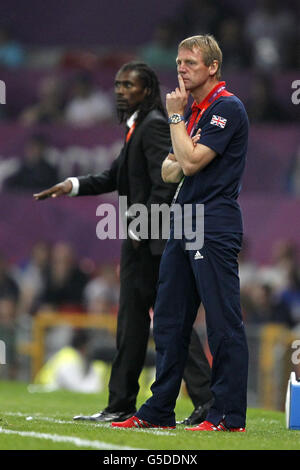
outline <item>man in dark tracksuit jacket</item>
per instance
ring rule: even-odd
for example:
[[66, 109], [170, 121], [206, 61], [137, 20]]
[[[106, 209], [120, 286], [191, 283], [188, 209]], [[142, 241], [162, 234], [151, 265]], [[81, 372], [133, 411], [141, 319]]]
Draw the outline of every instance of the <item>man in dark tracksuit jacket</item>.
[[[67, 194], [72, 196], [97, 195], [117, 190], [120, 196], [126, 196], [129, 208], [132, 204], [138, 203], [146, 205], [149, 211], [152, 204], [171, 203], [176, 187], [172, 184], [165, 184], [161, 177], [161, 165], [170, 148], [170, 133], [161, 101], [158, 81], [153, 71], [144, 64], [133, 62], [122, 67], [115, 77], [115, 89], [117, 108], [120, 122], [126, 122], [127, 130], [125, 143], [118, 157], [113, 163], [110, 169], [99, 175], [71, 178], [34, 196], [39, 199]], [[136, 399], [139, 389], [138, 380], [144, 364], [150, 328], [149, 308], [154, 305], [160, 260], [166, 242], [161, 239], [140, 240], [137, 234], [129, 234], [130, 238], [125, 239], [122, 244], [120, 270], [120, 295], [117, 330], [117, 352], [113, 362], [109, 386], [109, 405], [102, 411], [91, 416], [78, 416], [74, 419], [97, 421], [122, 421], [136, 412]], [[184, 375], [188, 392], [196, 409], [185, 422], [193, 424], [201, 421], [206, 414], [211, 402], [212, 396], [209, 389], [210, 379], [210, 368], [197, 334], [193, 329], [189, 357]]]

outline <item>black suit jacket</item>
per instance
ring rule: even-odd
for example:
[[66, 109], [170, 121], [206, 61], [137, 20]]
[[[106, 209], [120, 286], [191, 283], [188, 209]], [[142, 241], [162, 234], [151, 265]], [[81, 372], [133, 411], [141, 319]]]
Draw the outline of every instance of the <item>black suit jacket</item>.
[[[164, 203], [171, 204], [177, 185], [164, 183], [161, 177], [161, 169], [162, 163], [168, 154], [171, 144], [169, 126], [164, 116], [157, 110], [152, 110], [136, 128], [133, 133], [128, 143], [125, 143], [119, 155], [109, 169], [100, 174], [79, 177], [79, 191], [78, 195], [97, 195], [110, 192], [117, 190], [119, 194], [128, 198], [128, 206], [137, 203], [147, 205], [149, 215], [150, 213], [151, 204], [160, 204]], [[161, 239], [157, 240], [149, 240], [151, 253], [155, 255], [162, 253], [164, 247], [165, 241]]]

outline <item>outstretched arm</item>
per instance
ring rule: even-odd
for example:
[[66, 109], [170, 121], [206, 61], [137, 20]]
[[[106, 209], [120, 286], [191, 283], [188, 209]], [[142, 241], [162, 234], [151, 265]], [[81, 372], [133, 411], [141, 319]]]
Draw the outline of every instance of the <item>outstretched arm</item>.
[[[100, 174], [94, 175], [81, 176], [77, 178], [69, 178], [64, 181], [53, 186], [52, 187], [41, 192], [33, 195], [36, 200], [43, 200], [50, 197], [54, 198], [65, 195], [76, 195], [80, 196], [89, 195], [96, 195], [114, 191], [116, 190], [117, 182], [117, 174], [118, 164], [120, 155], [112, 164], [110, 169], [107, 170]], [[71, 193], [74, 187], [74, 194]], [[75, 188], [73, 185], [74, 181]], [[77, 187], [76, 183], [77, 180]]]
[[33, 197], [34, 195], [35, 200], [43, 200], [50, 197], [54, 198], [69, 194], [72, 190], [73, 186], [71, 181], [67, 179], [68, 180], [66, 180], [51, 187], [39, 193], [34, 194]]

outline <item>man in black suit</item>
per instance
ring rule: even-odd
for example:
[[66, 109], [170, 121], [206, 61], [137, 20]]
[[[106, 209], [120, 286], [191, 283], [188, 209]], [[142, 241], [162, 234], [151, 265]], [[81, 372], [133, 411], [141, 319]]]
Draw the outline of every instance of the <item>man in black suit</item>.
[[[64, 195], [97, 195], [117, 190], [120, 196], [127, 196], [129, 206], [135, 203], [144, 204], [149, 210], [152, 204], [171, 203], [176, 187], [162, 182], [161, 171], [162, 163], [169, 151], [170, 145], [170, 133], [161, 99], [158, 80], [154, 72], [145, 64], [138, 62], [130, 62], [121, 68], [115, 77], [115, 90], [117, 110], [120, 123], [127, 123], [127, 129], [125, 142], [119, 156], [112, 164], [111, 168], [99, 175], [90, 175], [77, 178], [70, 178], [34, 196], [37, 200]], [[136, 398], [139, 390], [138, 379], [144, 364], [150, 328], [149, 308], [154, 305], [160, 260], [164, 245], [164, 240], [154, 239], [140, 240], [137, 234], [129, 232], [129, 237], [123, 241], [121, 253], [120, 274], [120, 295], [117, 330], [117, 352], [113, 362], [109, 386], [109, 404], [104, 410], [91, 416], [79, 416], [74, 418], [95, 421], [122, 421], [133, 415], [136, 410]], [[195, 408], [193, 413], [186, 423], [190, 424], [200, 422], [210, 406], [212, 397], [209, 387], [210, 381], [210, 368], [202, 348], [198, 335], [195, 331], [192, 337], [189, 357], [184, 378], [187, 385], [187, 389]], [[130, 225], [131, 217], [127, 215], [127, 229]]]

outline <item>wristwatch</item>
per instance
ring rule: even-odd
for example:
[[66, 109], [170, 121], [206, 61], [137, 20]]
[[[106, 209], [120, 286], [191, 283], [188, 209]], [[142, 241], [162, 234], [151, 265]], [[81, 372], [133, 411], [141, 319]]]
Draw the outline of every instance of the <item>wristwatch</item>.
[[170, 124], [176, 124], [180, 122], [185, 120], [184, 116], [183, 116], [179, 114], [175, 113], [176, 114], [173, 114], [169, 117], [168, 122]]

